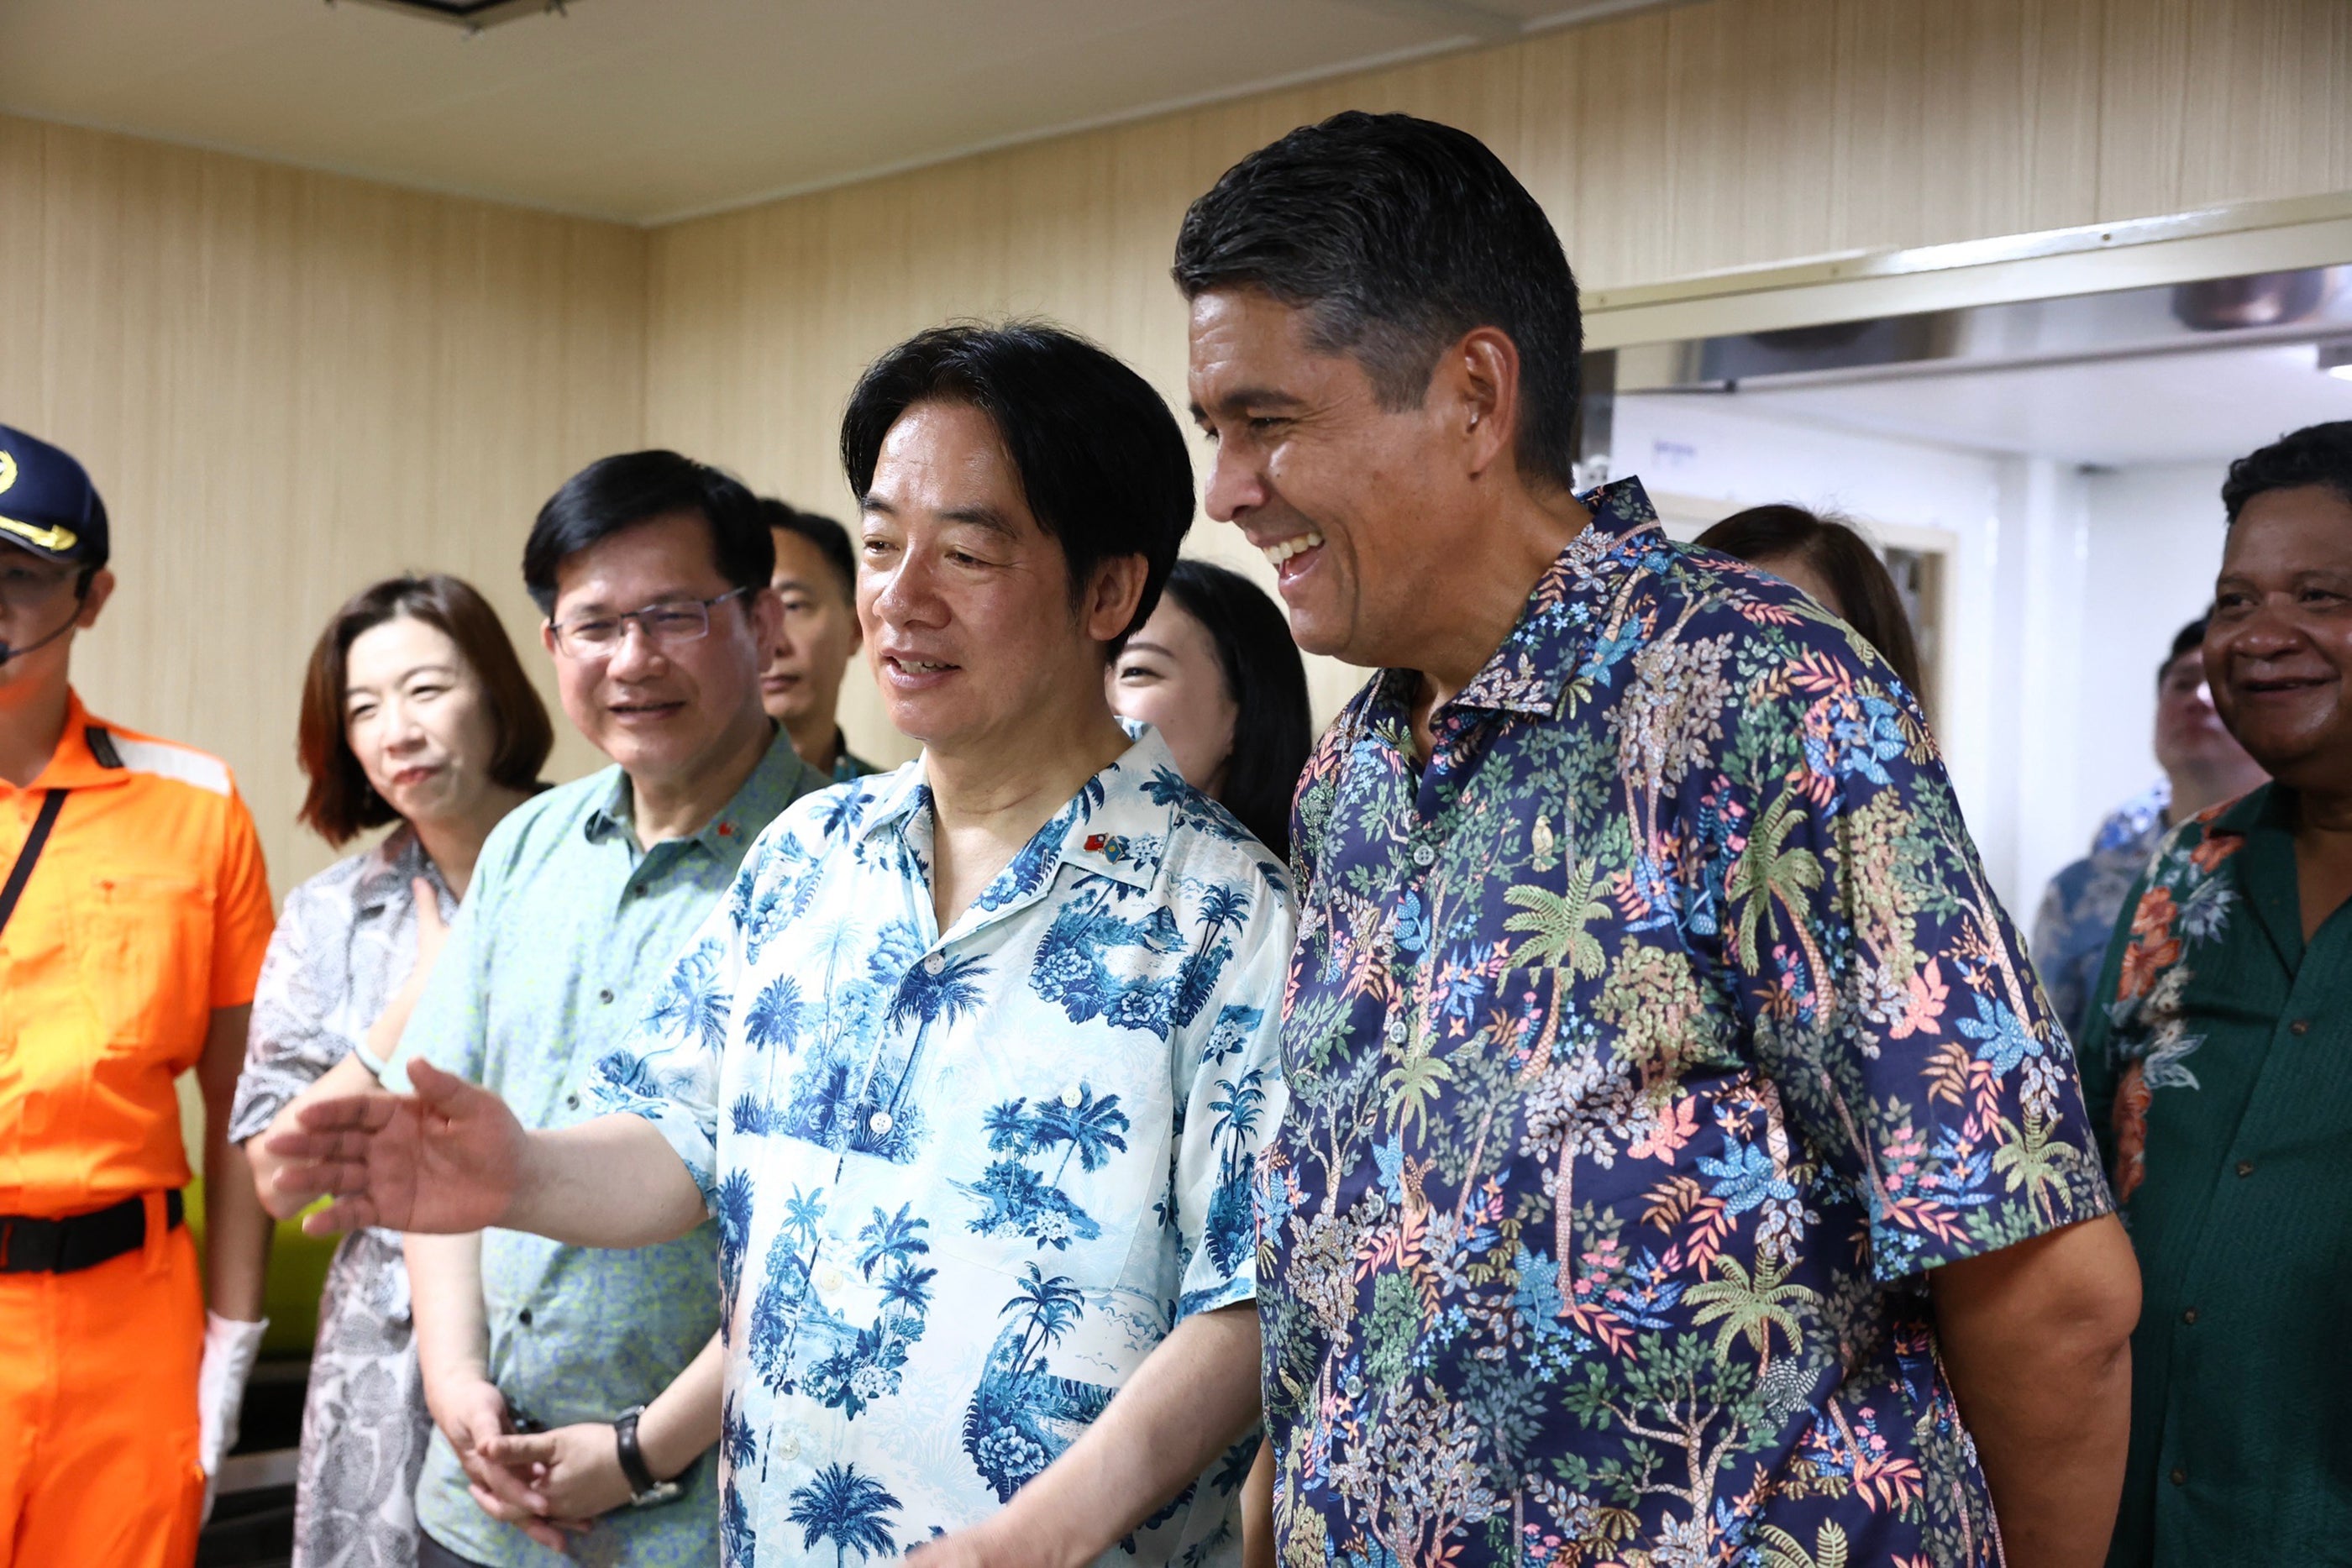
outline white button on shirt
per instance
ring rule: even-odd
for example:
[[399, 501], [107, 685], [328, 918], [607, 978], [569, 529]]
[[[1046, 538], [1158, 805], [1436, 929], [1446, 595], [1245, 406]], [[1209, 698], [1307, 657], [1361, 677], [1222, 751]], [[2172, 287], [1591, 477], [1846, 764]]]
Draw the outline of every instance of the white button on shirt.
[[[1061, 1453], [1180, 1320], [1254, 1298], [1253, 1171], [1281, 1110], [1279, 1001], [1296, 924], [1286, 871], [1221, 810], [1183, 784], [1164, 745], [1150, 731], [1037, 834], [942, 937], [930, 894], [931, 821], [920, 763], [831, 789], [779, 818], [663, 988], [678, 1000], [604, 1064], [599, 1097], [655, 1122], [701, 1186], [719, 1222], [730, 1312], [722, 1500], [735, 1567], [835, 1563], [829, 1538], [803, 1547], [819, 1482], [893, 1500], [876, 1518], [897, 1551], [983, 1519]], [[1134, 1537], [1133, 1564], [1236, 1561], [1238, 1487], [1247, 1456], [1221, 1458], [1181, 1507]]]

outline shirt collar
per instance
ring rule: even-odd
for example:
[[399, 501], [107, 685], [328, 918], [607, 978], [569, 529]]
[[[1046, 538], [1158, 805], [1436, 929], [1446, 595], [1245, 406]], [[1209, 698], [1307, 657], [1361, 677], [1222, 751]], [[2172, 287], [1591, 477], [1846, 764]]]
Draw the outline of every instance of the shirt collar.
[[2263, 826], [2291, 830], [2288, 792], [2273, 783], [2267, 783], [2252, 790], [2225, 806], [2210, 820], [2206, 835], [2226, 834], [2242, 837]]
[[[1555, 717], [1583, 652], [1624, 580], [1651, 552], [1666, 545], [1655, 511], [1638, 479], [1629, 476], [1577, 497], [1591, 514], [1591, 523], [1558, 554], [1533, 588], [1514, 626], [1474, 677], [1447, 706], [1452, 710], [1507, 712], [1542, 717]], [[1383, 670], [1379, 686], [1384, 702], [1408, 707], [1420, 678], [1417, 671]]]
[[849, 750], [844, 733], [836, 727], [834, 747], [835, 754], [831, 774], [832, 781], [837, 784], [850, 782], [877, 771], [873, 767]]
[[[1117, 760], [1092, 777], [1036, 835], [975, 904], [1003, 908], [1020, 897], [1025, 882], [1031, 892], [1042, 890], [1054, 868], [1066, 864], [1147, 892], [1153, 884], [1163, 859], [1178, 803], [1190, 792], [1164, 740], [1150, 726], [1129, 727], [1133, 743]], [[890, 829], [904, 840], [930, 809], [931, 794], [924, 775], [924, 759], [888, 777], [875, 802], [851, 831], [860, 840]], [[918, 834], [925, 842], [914, 845], [928, 864], [929, 821], [924, 820]]]
[[414, 828], [404, 821], [369, 851], [352, 894], [354, 904], [362, 905], [390, 903], [407, 895], [410, 883], [422, 876], [440, 894], [447, 894], [447, 884], [437, 866], [425, 852]]
[[89, 715], [78, 693], [70, 688], [63, 729], [50, 758], [39, 776], [27, 788], [28, 792], [106, 787], [125, 782], [130, 773], [120, 765], [110, 767], [101, 762], [89, 743], [89, 729], [108, 727]]
[[[698, 842], [717, 853], [727, 854], [739, 851], [799, 795], [824, 783], [799, 757], [782, 727], [775, 726], [768, 749], [730, 800], [698, 831], [677, 842]], [[593, 843], [618, 838], [634, 841], [634, 796], [628, 774], [616, 768], [604, 803], [588, 812], [583, 823], [584, 835]]]

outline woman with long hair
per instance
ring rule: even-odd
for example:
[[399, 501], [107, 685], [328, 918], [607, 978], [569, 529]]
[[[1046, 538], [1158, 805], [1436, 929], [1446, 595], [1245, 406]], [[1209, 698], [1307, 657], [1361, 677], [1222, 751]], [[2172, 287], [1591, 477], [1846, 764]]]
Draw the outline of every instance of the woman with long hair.
[[1304, 667], [1281, 608], [1262, 590], [1232, 570], [1188, 558], [1177, 562], [1153, 615], [1129, 640], [1110, 667], [1108, 697], [1123, 718], [1150, 723], [1161, 733], [1187, 781], [1216, 800], [1276, 856], [1288, 859], [1291, 800], [1313, 739]]
[[1727, 517], [1699, 536], [1697, 544], [1733, 557], [1790, 582], [1853, 627], [1885, 659], [1907, 691], [1925, 708], [1927, 701], [1916, 639], [1893, 578], [1871, 545], [1851, 523], [1791, 505], [1777, 504], [1748, 508]]
[[[299, 727], [299, 755], [310, 785], [299, 820], [337, 848], [372, 828], [392, 825], [393, 832], [297, 887], [287, 898], [261, 973], [229, 1134], [240, 1144], [265, 1131], [291, 1100], [380, 1027], [397, 1036], [493, 827], [532, 792], [553, 740], [549, 718], [495, 613], [476, 590], [455, 577], [433, 574], [388, 579], [355, 595], [332, 616], [310, 657]], [[367, 1229], [345, 1237], [328, 1269], [310, 1370], [297, 1476], [294, 1568], [352, 1568], [413, 1561], [417, 1549], [413, 1499], [431, 1427], [412, 1339], [407, 1277], [398, 1234]]]

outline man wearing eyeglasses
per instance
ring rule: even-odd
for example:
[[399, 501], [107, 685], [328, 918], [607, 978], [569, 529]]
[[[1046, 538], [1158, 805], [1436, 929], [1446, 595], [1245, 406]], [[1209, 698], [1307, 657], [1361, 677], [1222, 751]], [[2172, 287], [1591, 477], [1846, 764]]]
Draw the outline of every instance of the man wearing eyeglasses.
[[[752, 840], [793, 800], [826, 785], [761, 709], [760, 673], [779, 629], [771, 533], [753, 495], [724, 474], [658, 450], [601, 459], [567, 482], [541, 512], [524, 552], [525, 582], [548, 618], [543, 632], [566, 716], [615, 766], [543, 794], [513, 812], [486, 842], [472, 887], [383, 1073], [384, 1087], [405, 1092], [407, 1064], [420, 1058], [493, 1089], [533, 1128], [561, 1128], [587, 1118], [583, 1081], [646, 1011], [670, 960], [727, 889]], [[677, 1241], [625, 1252], [571, 1248], [509, 1230], [407, 1239], [419, 1356], [437, 1433], [419, 1486], [420, 1563], [536, 1564], [564, 1542], [585, 1561], [636, 1565], [707, 1564], [718, 1559], [717, 1467], [702, 1456], [719, 1437], [717, 1238], [708, 1223]], [[551, 1429], [554, 1462], [519, 1469], [497, 1460], [501, 1434]], [[277, 1193], [278, 1164], [262, 1155], [264, 1197], [281, 1214], [300, 1207]], [[353, 1068], [329, 1072], [303, 1099], [352, 1092]]]

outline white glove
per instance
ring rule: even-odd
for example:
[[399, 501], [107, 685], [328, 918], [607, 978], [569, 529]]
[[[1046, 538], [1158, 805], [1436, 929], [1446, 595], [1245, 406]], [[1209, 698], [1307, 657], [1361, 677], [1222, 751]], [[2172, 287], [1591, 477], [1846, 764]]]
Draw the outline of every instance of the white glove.
[[223, 1459], [237, 1440], [242, 1401], [268, 1321], [248, 1322], [227, 1319], [208, 1311], [197, 1393], [200, 1417], [199, 1458], [206, 1479], [202, 1517], [208, 1521], [213, 1508], [216, 1479]]

